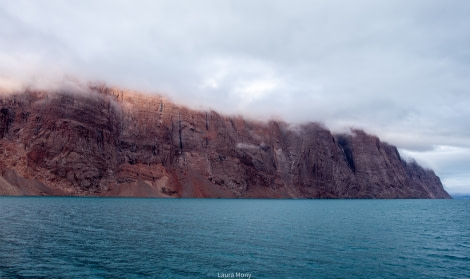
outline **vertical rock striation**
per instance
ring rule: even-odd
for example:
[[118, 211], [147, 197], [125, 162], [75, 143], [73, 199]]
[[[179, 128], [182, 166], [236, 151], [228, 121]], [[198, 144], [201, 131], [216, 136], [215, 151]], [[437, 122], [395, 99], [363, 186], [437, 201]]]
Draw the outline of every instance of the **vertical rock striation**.
[[320, 125], [313, 123], [293, 127], [284, 122], [272, 121], [265, 123], [248, 121], [240, 117], [227, 117], [213, 111], [199, 112], [175, 104], [159, 96], [148, 96], [95, 85], [87, 93], [49, 92], [27, 92], [0, 97], [0, 195], [74, 195], [164, 197], [212, 197], [313, 198], [450, 198], [443, 188], [439, 178], [431, 171], [401, 159], [396, 147], [381, 142], [378, 138], [357, 130], [349, 134], [335, 135]]

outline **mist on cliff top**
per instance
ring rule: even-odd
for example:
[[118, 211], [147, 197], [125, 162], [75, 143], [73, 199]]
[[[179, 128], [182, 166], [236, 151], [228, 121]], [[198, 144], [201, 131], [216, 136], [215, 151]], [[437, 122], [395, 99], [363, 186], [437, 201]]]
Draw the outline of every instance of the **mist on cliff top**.
[[259, 119], [280, 118], [290, 122], [319, 121], [334, 131], [347, 127], [361, 128], [399, 147], [402, 152], [417, 159], [419, 163], [433, 168], [442, 179], [448, 192], [470, 192], [470, 156], [462, 156], [470, 153], [470, 78], [470, 54], [468, 47], [470, 40], [470, 1], [366, 1], [138, 1], [85, 1], [63, 2], [47, 1], [1, 1], [0, 10], [0, 88], [7, 89], [34, 86], [46, 89], [55, 87], [71, 78], [83, 81], [103, 81], [110, 85], [167, 95], [176, 102], [182, 102], [196, 108], [211, 108], [222, 113], [240, 114]]

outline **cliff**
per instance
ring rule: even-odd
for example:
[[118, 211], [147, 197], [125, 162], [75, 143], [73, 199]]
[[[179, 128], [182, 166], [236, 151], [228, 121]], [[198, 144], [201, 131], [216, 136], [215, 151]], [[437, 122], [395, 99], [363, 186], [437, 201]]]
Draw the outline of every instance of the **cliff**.
[[177, 105], [159, 96], [148, 96], [100, 86], [95, 86], [83, 93], [31, 91], [0, 96], [0, 195], [66, 195], [99, 196], [178, 197], [211, 197], [314, 198], [450, 198], [443, 188], [439, 179], [433, 172], [401, 159], [397, 148], [361, 131], [354, 131], [350, 134], [334, 135], [322, 126], [312, 123], [294, 127], [282, 122], [272, 121], [265, 123], [244, 120], [240, 117], [227, 117], [213, 111], [201, 112]]

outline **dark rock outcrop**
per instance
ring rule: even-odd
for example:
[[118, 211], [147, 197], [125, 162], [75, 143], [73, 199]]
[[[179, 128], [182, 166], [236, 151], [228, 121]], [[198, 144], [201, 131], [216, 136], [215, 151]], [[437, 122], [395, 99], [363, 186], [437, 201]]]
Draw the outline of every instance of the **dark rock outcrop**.
[[312, 123], [294, 127], [282, 122], [272, 121], [265, 123], [248, 121], [240, 117], [226, 117], [213, 111], [201, 112], [179, 106], [159, 96], [148, 96], [95, 85], [86, 93], [74, 93], [26, 92], [0, 97], [0, 195], [72, 195], [166, 197], [212, 197], [315, 198], [450, 198], [443, 188], [439, 179], [433, 172], [401, 159], [397, 148], [361, 131], [354, 131], [350, 134], [334, 135], [319, 124]]

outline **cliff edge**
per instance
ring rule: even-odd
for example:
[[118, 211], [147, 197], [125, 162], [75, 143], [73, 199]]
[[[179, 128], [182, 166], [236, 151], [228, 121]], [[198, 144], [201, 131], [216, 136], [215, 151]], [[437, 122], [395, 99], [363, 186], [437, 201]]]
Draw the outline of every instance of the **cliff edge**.
[[228, 117], [213, 111], [195, 111], [175, 104], [159, 96], [149, 96], [101, 86], [94, 86], [82, 93], [29, 91], [0, 96], [0, 195], [57, 195], [102, 196], [241, 198], [450, 198], [435, 173], [403, 160], [396, 148], [362, 131], [356, 130], [349, 134], [336, 135], [320, 125], [313, 123], [293, 127], [286, 123], [275, 121], [265, 123], [249, 121], [239, 117]]

